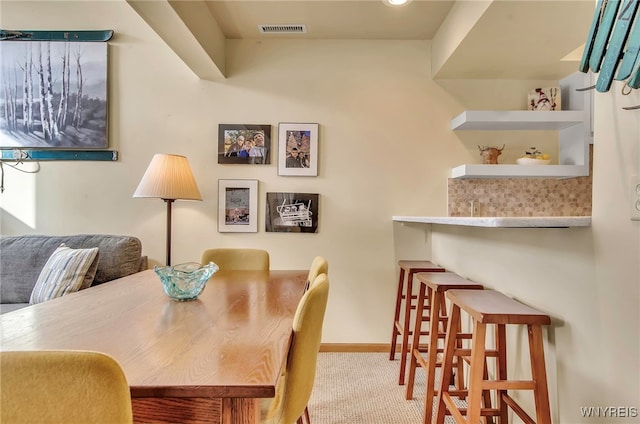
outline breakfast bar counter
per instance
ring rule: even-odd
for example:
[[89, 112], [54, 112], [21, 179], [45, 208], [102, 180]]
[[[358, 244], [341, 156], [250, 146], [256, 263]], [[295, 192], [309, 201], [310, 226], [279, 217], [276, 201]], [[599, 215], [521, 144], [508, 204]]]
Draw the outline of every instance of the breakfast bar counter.
[[505, 228], [557, 228], [580, 227], [591, 227], [591, 216], [560, 216], [538, 217], [439, 217], [417, 216], [392, 216], [393, 222], [436, 224], [466, 226], [484, 227]]

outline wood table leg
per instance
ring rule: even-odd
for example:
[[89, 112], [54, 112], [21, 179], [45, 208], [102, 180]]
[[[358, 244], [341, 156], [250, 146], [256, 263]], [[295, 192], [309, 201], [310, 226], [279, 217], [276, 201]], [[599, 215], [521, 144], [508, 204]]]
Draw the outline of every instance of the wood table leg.
[[221, 424], [256, 424], [260, 423], [260, 399], [248, 398], [222, 398], [222, 416]]

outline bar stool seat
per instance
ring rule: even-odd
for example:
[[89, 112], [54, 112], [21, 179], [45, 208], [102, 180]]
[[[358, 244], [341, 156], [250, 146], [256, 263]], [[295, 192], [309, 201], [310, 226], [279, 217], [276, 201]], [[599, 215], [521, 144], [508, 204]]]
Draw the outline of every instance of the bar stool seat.
[[[433, 404], [435, 393], [435, 368], [442, 365], [437, 359], [437, 354], [444, 350], [438, 347], [439, 340], [445, 340], [448, 317], [444, 293], [451, 289], [483, 290], [484, 286], [479, 283], [466, 279], [452, 272], [416, 273], [416, 278], [420, 283], [420, 288], [418, 293], [417, 308], [413, 332], [412, 349], [410, 353], [409, 372], [406, 391], [406, 400], [412, 399], [415, 379], [416, 368], [421, 367], [425, 369], [426, 384], [423, 422], [427, 424], [432, 422]], [[419, 344], [419, 335], [422, 331], [422, 325], [427, 320], [429, 324], [427, 347], [422, 349]], [[459, 390], [464, 386], [462, 364], [459, 358], [456, 363], [456, 386]], [[424, 299], [430, 299], [430, 308], [428, 321], [424, 316], [425, 303]], [[463, 337], [458, 330], [458, 338]], [[426, 352], [426, 357], [422, 355]]]
[[[452, 290], [446, 291], [445, 296], [452, 303], [445, 342], [441, 381], [437, 397], [436, 416], [436, 424], [443, 424], [446, 414], [450, 413], [457, 423], [478, 423], [481, 416], [496, 416], [499, 424], [508, 424], [507, 412], [509, 407], [525, 422], [530, 423], [547, 424], [551, 423], [543, 344], [542, 326], [551, 324], [549, 315], [523, 304], [497, 291], [491, 290]], [[471, 317], [473, 335], [470, 356], [467, 408], [463, 410], [456, 405], [447, 383], [451, 377], [456, 346], [456, 332], [461, 320], [461, 309]], [[531, 380], [509, 380], [507, 375], [506, 336], [506, 325], [527, 325], [531, 370]], [[532, 419], [512, 397], [508, 394], [507, 390], [532, 390], [536, 409], [536, 422]], [[483, 392], [496, 390], [496, 409], [481, 407]], [[484, 372], [486, 359], [490, 356], [496, 357], [495, 379], [489, 380]], [[486, 350], [486, 331], [489, 324], [493, 324], [496, 331], [495, 340], [495, 350]]]
[[[445, 272], [445, 269], [429, 261], [421, 260], [399, 260], [398, 265], [400, 269], [397, 291], [395, 311], [394, 318], [390, 351], [390, 360], [394, 360], [397, 347], [398, 337], [402, 336], [400, 354], [401, 358], [400, 363], [399, 384], [403, 385], [405, 381], [406, 363], [408, 348], [409, 337], [411, 333], [410, 328], [411, 311], [415, 310], [416, 306], [413, 301], [417, 299], [417, 295], [413, 295], [413, 283], [414, 275], [420, 272]], [[401, 313], [404, 305], [404, 315], [401, 322]], [[405, 284], [405, 275], [406, 277], [406, 287]]]

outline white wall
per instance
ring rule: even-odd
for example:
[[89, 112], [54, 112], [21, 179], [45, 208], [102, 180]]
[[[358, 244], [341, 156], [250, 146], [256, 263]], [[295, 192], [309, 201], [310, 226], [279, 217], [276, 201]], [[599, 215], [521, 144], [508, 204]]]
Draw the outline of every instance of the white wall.
[[[173, 263], [198, 260], [202, 250], [215, 246], [250, 246], [270, 250], [273, 268], [306, 268], [316, 254], [327, 256], [332, 284], [323, 342], [388, 343], [395, 292], [395, 260], [432, 256], [440, 263], [550, 313], [554, 318], [548, 337], [548, 365], [555, 413], [562, 423], [611, 422], [579, 418], [579, 406], [640, 406], [638, 298], [640, 244], [638, 223], [629, 221], [624, 180], [632, 173], [640, 174], [638, 154], [638, 112], [620, 112], [620, 103], [639, 101], [610, 94], [598, 96], [594, 177], [594, 216], [592, 228], [544, 230], [435, 228], [433, 240], [423, 226], [391, 225], [391, 215], [444, 215], [446, 211], [446, 178], [451, 167], [478, 159], [475, 139], [449, 131], [449, 120], [464, 108], [486, 99], [486, 107], [517, 108], [522, 94], [538, 82], [430, 81], [429, 42], [393, 41], [233, 41], [228, 44], [228, 79], [220, 82], [200, 81], [124, 2], [14, 2], [3, 0], [0, 4], [0, 27], [15, 29], [114, 29], [116, 34], [110, 45], [110, 147], [120, 151], [118, 162], [43, 162], [39, 173], [26, 175], [5, 166], [5, 191], [0, 197], [2, 234], [120, 233], [139, 236], [153, 264], [164, 262], [164, 204], [159, 200], [130, 197], [154, 152], [185, 154], [189, 159], [204, 198], [203, 202], [175, 202], [174, 211]], [[278, 122], [316, 122], [320, 124], [319, 177], [277, 177], [277, 166], [217, 165], [217, 126], [221, 123], [272, 124], [275, 138]], [[321, 193], [319, 234], [266, 233], [261, 215], [258, 234], [217, 233], [217, 179], [251, 178], [260, 180], [260, 210], [263, 214], [266, 191], [293, 191]]]

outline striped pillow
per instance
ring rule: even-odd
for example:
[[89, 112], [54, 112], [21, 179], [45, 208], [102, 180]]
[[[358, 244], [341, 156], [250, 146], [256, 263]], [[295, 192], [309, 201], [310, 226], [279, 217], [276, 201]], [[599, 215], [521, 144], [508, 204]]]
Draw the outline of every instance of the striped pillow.
[[93, 280], [97, 266], [98, 258], [98, 248], [82, 249], [72, 249], [68, 247], [63, 243], [55, 250], [46, 263], [39, 276], [31, 295], [29, 304], [36, 304], [62, 296], [66, 294], [75, 292], [83, 288], [88, 287], [91, 283], [87, 284], [86, 280]]

